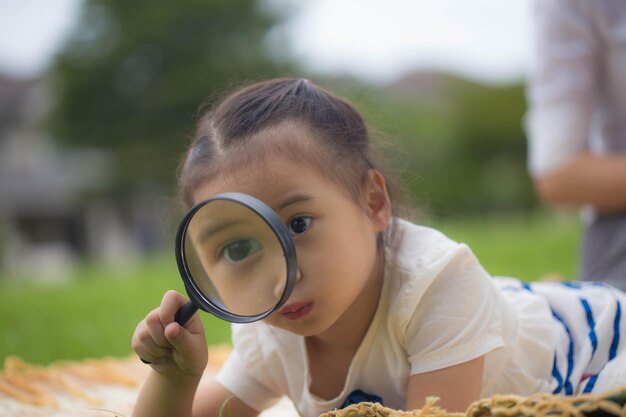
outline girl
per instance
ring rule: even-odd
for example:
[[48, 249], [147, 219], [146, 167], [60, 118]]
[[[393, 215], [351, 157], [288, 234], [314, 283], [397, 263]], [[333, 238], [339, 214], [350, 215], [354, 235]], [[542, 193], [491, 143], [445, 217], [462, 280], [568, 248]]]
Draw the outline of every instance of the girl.
[[626, 382], [626, 359], [621, 311], [626, 295], [600, 284], [524, 284], [511, 278], [492, 279], [468, 249], [436, 231], [394, 217], [386, 179], [373, 158], [366, 127], [359, 113], [347, 102], [305, 80], [279, 79], [255, 84], [232, 94], [202, 118], [181, 170], [180, 185], [185, 202], [189, 206], [218, 193], [232, 191], [250, 194], [272, 207], [291, 230], [298, 254], [297, 284], [286, 305], [260, 322], [232, 326], [233, 351], [216, 378], [200, 382], [207, 362], [207, 348], [200, 318], [196, 315], [183, 328], [174, 321], [174, 314], [187, 300], [175, 291], [166, 293], [160, 306], [140, 322], [133, 337], [133, 348], [152, 368], [136, 403], [133, 416], [216, 416], [225, 411], [240, 417], [254, 416], [287, 394], [303, 416], [311, 417], [362, 400], [377, 401], [396, 409], [422, 408], [425, 396], [440, 396], [440, 405], [450, 411], [463, 411], [474, 400], [500, 393], [529, 394], [539, 392], [574, 394], [601, 391]]

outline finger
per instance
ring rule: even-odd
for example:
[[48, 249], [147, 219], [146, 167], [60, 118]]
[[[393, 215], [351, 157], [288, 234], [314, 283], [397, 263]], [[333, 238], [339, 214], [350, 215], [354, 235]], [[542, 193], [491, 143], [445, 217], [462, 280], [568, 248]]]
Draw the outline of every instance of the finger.
[[145, 363], [152, 363], [156, 364], [160, 363], [164, 361], [168, 358], [172, 357], [172, 351], [162, 352], [158, 352], [156, 353], [152, 350], [146, 345], [140, 345], [132, 347], [135, 352], [141, 359]]
[[[175, 291], [171, 290], [164, 295], [159, 314], [164, 327], [175, 321], [175, 316], [179, 309], [189, 301], [185, 296]], [[196, 312], [187, 322], [183, 327], [194, 334], [204, 334], [204, 329], [201, 320]]]
[[147, 352], [154, 357], [163, 359], [171, 356], [172, 352], [172, 348], [166, 348], [159, 346], [151, 339], [142, 345], [142, 351]]
[[166, 326], [165, 331], [165, 336], [172, 345], [174, 349], [181, 357], [197, 359], [201, 353], [202, 349], [199, 349], [194, 341], [194, 335], [186, 328], [175, 322]]
[[132, 340], [132, 348], [139, 356], [152, 361], [155, 361], [155, 358], [160, 359], [171, 356], [171, 348], [167, 348], [157, 345], [153, 339], [144, 320], [138, 326]]
[[151, 337], [157, 345], [166, 348], [170, 348], [171, 344], [166, 340], [164, 333], [164, 326], [160, 319], [159, 313], [159, 309], [155, 309], [146, 316], [145, 322], [148, 331]]
[[159, 311], [159, 316], [162, 323], [165, 328], [169, 323], [175, 322], [175, 315], [178, 310], [187, 302], [187, 298], [181, 294], [175, 291], [171, 290], [166, 292], [162, 300], [161, 305]]
[[189, 320], [185, 325], [184, 328], [188, 331], [193, 334], [204, 334], [204, 328], [200, 317], [196, 312]]
[[136, 353], [142, 361], [143, 362], [147, 364], [158, 364], [163, 362], [166, 358], [165, 356], [155, 355], [150, 352], [142, 347], [140, 347], [136, 349], [135, 350]]

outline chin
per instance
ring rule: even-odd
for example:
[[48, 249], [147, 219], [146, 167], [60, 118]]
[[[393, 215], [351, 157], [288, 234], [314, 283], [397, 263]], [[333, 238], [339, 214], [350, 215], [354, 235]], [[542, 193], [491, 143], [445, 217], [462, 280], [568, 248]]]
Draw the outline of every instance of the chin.
[[305, 337], [315, 336], [324, 332], [329, 327], [320, 325], [319, 321], [311, 318], [305, 318], [295, 321], [288, 320], [281, 317], [263, 320], [268, 324], [297, 335]]

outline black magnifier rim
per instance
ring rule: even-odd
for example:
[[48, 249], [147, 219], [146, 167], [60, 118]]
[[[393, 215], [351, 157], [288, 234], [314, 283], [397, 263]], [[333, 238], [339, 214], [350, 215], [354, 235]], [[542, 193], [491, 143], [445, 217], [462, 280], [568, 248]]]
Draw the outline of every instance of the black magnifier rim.
[[[178, 268], [188, 294], [193, 303], [199, 308], [216, 316], [221, 319], [234, 323], [249, 323], [263, 319], [276, 310], [286, 302], [295, 285], [297, 269], [295, 246], [287, 228], [280, 218], [271, 208], [261, 201], [247, 194], [231, 192], [215, 195], [194, 205], [184, 216], [179, 226], [176, 237], [176, 257]], [[273, 307], [260, 314], [251, 316], [238, 315], [224, 309], [204, 296], [192, 277], [184, 254], [185, 244], [185, 239], [190, 221], [195, 213], [204, 206], [217, 200], [233, 201], [251, 210], [261, 217], [278, 238], [284, 254], [287, 268], [287, 282], [281, 298]]]

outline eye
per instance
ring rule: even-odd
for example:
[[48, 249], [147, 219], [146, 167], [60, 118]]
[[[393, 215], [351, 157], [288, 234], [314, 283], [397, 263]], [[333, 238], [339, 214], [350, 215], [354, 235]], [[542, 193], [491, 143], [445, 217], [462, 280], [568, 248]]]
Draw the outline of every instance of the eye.
[[258, 240], [252, 239], [242, 239], [230, 243], [224, 246], [220, 252], [220, 254], [226, 261], [234, 263], [240, 262], [260, 251], [264, 248]]
[[293, 218], [288, 222], [287, 226], [289, 230], [292, 235], [298, 235], [303, 233], [307, 231], [311, 225], [312, 219], [311, 217], [303, 216], [299, 216], [294, 218]]

